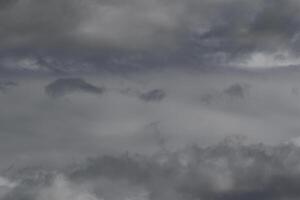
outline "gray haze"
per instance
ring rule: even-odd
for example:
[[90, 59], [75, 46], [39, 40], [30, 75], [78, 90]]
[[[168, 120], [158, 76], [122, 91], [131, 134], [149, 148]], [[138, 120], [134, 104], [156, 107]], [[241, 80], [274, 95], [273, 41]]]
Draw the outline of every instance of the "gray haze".
[[290, 142], [298, 143], [299, 121], [300, 116], [299, 103], [300, 96], [296, 92], [300, 87], [300, 83], [297, 78], [298, 74], [291, 75], [287, 78], [281, 75], [264, 76], [241, 74], [196, 73], [192, 74], [181, 72], [159, 74], [155, 73], [132, 75], [124, 77], [109, 75], [85, 76], [81, 78], [64, 77], [53, 81], [53, 78], [18, 78], [18, 85], [7, 88], [5, 93], [0, 93], [2, 110], [0, 115], [2, 143], [0, 147], [0, 154], [5, 162], [1, 163], [2, 168], [12, 164], [35, 163], [57, 165], [62, 165], [89, 155], [94, 156], [99, 154], [125, 152], [151, 154], [161, 148], [160, 136], [166, 138], [164, 142], [165, 148], [178, 149], [192, 143], [203, 145], [208, 145], [218, 142], [229, 135], [243, 135], [251, 142], [263, 142], [267, 144], [274, 144]]

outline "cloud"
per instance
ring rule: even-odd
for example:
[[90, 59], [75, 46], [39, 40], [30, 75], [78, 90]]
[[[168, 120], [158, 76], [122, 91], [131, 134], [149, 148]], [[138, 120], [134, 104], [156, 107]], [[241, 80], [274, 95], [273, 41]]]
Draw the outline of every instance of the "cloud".
[[226, 89], [223, 92], [227, 95], [233, 98], [244, 98], [245, 96], [245, 90], [247, 87], [247, 85], [242, 85], [237, 83], [235, 84], [234, 84], [230, 86]]
[[[239, 65], [239, 63], [246, 63], [245, 67], [253, 67], [263, 66], [266, 61], [268, 65], [285, 65], [291, 63], [298, 63], [297, 57], [299, 38], [299, 16], [300, 4], [294, 0], [256, 0], [249, 2], [239, 0], [221, 1], [217, 0], [200, 2], [195, 0], [180, 1], [176, 0], [139, 0], [114, 1], [98, 0], [76, 1], [66, 0], [60, 1], [56, 0], [49, 2], [44, 0], [8, 1], [0, 1], [5, 8], [0, 11], [0, 42], [3, 51], [31, 52], [33, 55], [42, 52], [47, 55], [55, 52], [59, 55], [71, 52], [70, 55], [79, 50], [78, 56], [82, 58], [86, 54], [110, 63], [130, 57], [140, 57], [136, 62], [141, 65], [146, 63], [171, 64], [204, 64], [213, 63], [217, 65]], [[273, 58], [274, 52], [284, 52], [284, 57], [278, 64], [278, 60]], [[258, 55], [263, 55], [263, 59]]]
[[[110, 2], [104, 1], [95, 1], [91, 0], [85, 1], [71, 1], [67, 0], [61, 1], [42, 2], [34, 0], [29, 0], [25, 1], [17, 1], [0, 13], [2, 20], [0, 22], [5, 28], [0, 31], [1, 39], [1, 43], [5, 46], [22, 46], [26, 45], [43, 46], [60, 46], [59, 42], [70, 46], [74, 45], [96, 47], [114, 47], [125, 47], [129, 49], [149, 45], [153, 42], [157, 43], [159, 41], [163, 43], [172, 35], [171, 32], [177, 29], [177, 19], [182, 11], [179, 4], [172, 4], [167, 1], [163, 2], [157, 1], [137, 1], [133, 0], [125, 1], [114, 1]], [[37, 45], [32, 44], [38, 41]], [[8, 6], [8, 2], [3, 4]], [[156, 36], [160, 33], [160, 37]]]
[[8, 178], [0, 177], [0, 197], [1, 199], [6, 195], [18, 185], [18, 183], [12, 181], [7, 179]]
[[[84, 84], [80, 81], [71, 81], [75, 78], [61, 78], [55, 79], [46, 77], [10, 79], [18, 81], [19, 85], [0, 97], [2, 108], [0, 116], [1, 137], [5, 138], [0, 146], [2, 160], [0, 168], [6, 168], [11, 165], [18, 166], [24, 166], [32, 164], [41, 164], [49, 167], [65, 165], [73, 160], [80, 160], [85, 157], [99, 154], [127, 152], [134, 153], [151, 154], [160, 149], [178, 149], [192, 142], [197, 142], [201, 145], [208, 145], [219, 140], [227, 135], [236, 134], [246, 135], [251, 141], [257, 141], [272, 144], [287, 141], [297, 136], [299, 130], [299, 96], [291, 94], [291, 86], [297, 88], [299, 84], [297, 74], [292, 74], [296, 77], [257, 77], [233, 74], [217, 74], [213, 73], [197, 74], [186, 74], [181, 72], [176, 74], [164, 73], [156, 74], [139, 74], [124, 77], [104, 74], [100, 76], [84, 76]], [[161, 101], [146, 102], [139, 99], [139, 95], [157, 89], [162, 89], [168, 95]], [[54, 101], [45, 94], [45, 87], [55, 83], [60, 83], [58, 89], [53, 91], [58, 98], [63, 97], [62, 101]], [[201, 98], [206, 94], [212, 94], [211, 104], [202, 103]], [[104, 84], [106, 93], [99, 98], [99, 94], [95, 88], [100, 88]], [[131, 88], [134, 92], [125, 95], [120, 92], [124, 88]], [[85, 84], [92, 85], [93, 90]], [[233, 88], [238, 88], [237, 93]]]
[[298, 58], [293, 53], [289, 52], [282, 52], [278, 51], [278, 52], [267, 53], [259, 52], [255, 52], [250, 55], [249, 54], [249, 58], [240, 62], [233, 63], [231, 63], [237, 67], [242, 68], [256, 69], [263, 68], [270, 68], [291, 66], [295, 66], [299, 65], [300, 62]]
[[91, 194], [87, 191], [85, 191], [81, 188], [77, 187], [71, 183], [62, 175], [57, 175], [50, 186], [38, 192], [37, 198], [43, 200], [100, 200], [97, 198], [92, 194]]
[[57, 80], [51, 83], [45, 87], [45, 90], [48, 95], [52, 97], [61, 97], [74, 92], [84, 92], [94, 94], [101, 94], [104, 92], [104, 88], [95, 86], [89, 83], [82, 79], [78, 78], [60, 78], [62, 79], [57, 79]]
[[17, 86], [18, 84], [16, 82], [12, 81], [0, 80], [0, 91], [5, 92], [11, 88]]
[[164, 99], [166, 95], [166, 94], [163, 90], [157, 89], [155, 89], [148, 92], [144, 93], [143, 92], [140, 96], [140, 99], [147, 102], [158, 101], [160, 101]]
[[166, 92], [162, 89], [152, 89], [148, 91], [143, 91], [138, 89], [132, 88], [128, 88], [124, 89], [121, 89], [120, 92], [122, 94], [130, 96], [136, 97], [145, 102], [159, 102], [166, 98]]
[[[0, 169], [7, 169], [0, 173], [0, 200], [7, 200], [159, 200], [221, 200], [242, 200], [253, 199], [274, 200], [299, 199], [300, 170], [299, 123], [300, 118], [299, 73], [300, 3], [296, 0], [134, 0], [0, 0], [0, 93], [4, 92], [0, 99]], [[54, 101], [53, 98], [67, 97], [68, 101]], [[239, 136], [225, 138], [233, 133]], [[283, 69], [272, 68], [291, 66]], [[245, 135], [250, 142], [244, 140]], [[225, 137], [224, 141], [216, 142]]]
[[[298, 191], [299, 179], [299, 141], [298, 137], [299, 127], [299, 96], [291, 94], [291, 88], [299, 86], [298, 73], [291, 76], [255, 76], [235, 73], [231, 74], [205, 73], [194, 74], [180, 72], [172, 74], [168, 71], [160, 74], [137, 74], [129, 76], [115, 76], [105, 74], [101, 76], [84, 76], [84, 79], [68, 78], [60, 78], [52, 82], [52, 78], [44, 77], [17, 79], [20, 85], [1, 97], [0, 102], [2, 106], [0, 117], [2, 142], [0, 146], [1, 162], [1, 176], [12, 183], [16, 183], [15, 187], [5, 189], [0, 199], [6, 200], [37, 199], [47, 200], [58, 199], [125, 199], [186, 199], [245, 199], [249, 198], [268, 199], [296, 199], [300, 196]], [[44, 86], [62, 82], [62, 88], [69, 85], [69, 80], [73, 88], [70, 92], [81, 92], [66, 101], [54, 101], [45, 95]], [[158, 103], [147, 103], [139, 99], [140, 95], [161, 88], [168, 96]], [[95, 98], [94, 87], [98, 88], [104, 84], [109, 92], [99, 98]], [[199, 102], [203, 94], [212, 94], [213, 101], [208, 105]], [[238, 137], [228, 138], [220, 142], [221, 138], [237, 133]], [[94, 89], [82, 92], [91, 82]], [[121, 92], [123, 88], [131, 88], [126, 95]], [[68, 88], [62, 95], [70, 95]], [[244, 141], [244, 135], [250, 139]]]
[[[70, 166], [59, 172], [44, 171], [46, 176], [29, 175], [24, 174], [16, 178], [24, 185], [16, 187], [2, 199], [19, 199], [26, 198], [21, 191], [25, 189], [31, 191], [32, 197], [44, 200], [77, 199], [86, 199], [90, 200], [127, 198], [134, 199], [153, 199], [157, 200], [170, 199], [198, 199], [209, 198], [214, 200], [221, 199], [241, 199], [256, 198], [269, 200], [274, 199], [289, 199], [298, 198], [300, 194], [297, 188], [300, 180], [299, 161], [300, 148], [292, 144], [266, 145], [262, 143], [248, 144], [237, 135], [226, 139], [214, 145], [203, 147], [196, 145], [189, 146], [174, 152], [166, 151], [147, 156], [126, 154], [117, 156], [107, 155], [89, 159], [76, 165]], [[36, 176], [34, 185], [29, 180]]]
[[229, 86], [221, 91], [214, 91], [206, 93], [201, 96], [201, 101], [204, 103], [209, 104], [215, 102], [226, 101], [229, 99], [230, 101], [235, 100], [244, 99], [247, 94], [249, 93], [248, 91], [250, 86], [249, 84], [241, 83], [236, 83], [229, 85]]

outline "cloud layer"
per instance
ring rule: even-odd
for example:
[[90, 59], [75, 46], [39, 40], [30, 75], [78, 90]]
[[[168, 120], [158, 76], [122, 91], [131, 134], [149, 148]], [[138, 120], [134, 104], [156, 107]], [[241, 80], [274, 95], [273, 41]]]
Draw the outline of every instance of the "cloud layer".
[[124, 63], [124, 58], [127, 65], [151, 63], [168, 64], [197, 64], [212, 63], [216, 65], [232, 65], [254, 67], [293, 65], [299, 64], [297, 57], [299, 38], [300, 6], [298, 1], [294, 0], [255, 0], [250, 2], [242, 0], [236, 0], [222, 1], [218, 0], [202, 1], [189, 0], [185, 1], [171, 0], [129, 0], [123, 1], [89, 0], [85, 1], [75, 0], [49, 1], [28, 0], [24, 1], [12, 0], [1, 1], [0, 22], [0, 43], [4, 52], [18, 52], [22, 55], [34, 55], [53, 56], [57, 59], [58, 55], [65, 54], [65, 59], [69, 59], [67, 55], [71, 55], [77, 52], [77, 56], [82, 57], [86, 54], [90, 56], [96, 55], [102, 65]]
[[51, 171], [41, 168], [37, 170], [21, 170], [11, 169], [7, 175], [11, 181], [3, 178], [5, 185], [8, 189], [1, 199], [6, 200], [13, 199], [17, 200], [21, 199], [62, 200], [99, 200], [105, 199], [109, 200], [122, 199], [162, 200], [175, 199], [210, 199], [214, 200], [223, 199], [233, 199], [241, 200], [254, 198], [267, 200], [294, 199], [299, 198], [300, 194], [298, 188], [300, 179], [299, 164], [299, 147], [292, 144], [285, 144], [272, 146], [261, 144], [245, 144], [241, 137], [230, 137], [215, 145], [204, 147], [193, 145], [174, 152], [166, 151], [159, 151], [152, 156], [132, 155], [127, 154], [116, 156], [105, 155], [95, 158], [91, 158], [84, 162], [70, 166], [62, 170]]

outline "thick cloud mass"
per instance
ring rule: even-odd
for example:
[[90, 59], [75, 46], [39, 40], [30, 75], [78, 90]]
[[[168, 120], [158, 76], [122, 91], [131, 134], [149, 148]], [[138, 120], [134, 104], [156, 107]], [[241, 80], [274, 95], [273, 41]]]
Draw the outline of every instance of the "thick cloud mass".
[[10, 180], [3, 178], [3, 187], [8, 187], [1, 199], [5, 200], [12, 199], [18, 200], [25, 199], [60, 200], [79, 200], [83, 199], [92, 200], [106, 199], [110, 200], [119, 199], [165, 200], [172, 199], [210, 199], [215, 200], [222, 199], [227, 200], [232, 199], [241, 200], [254, 198], [264, 200], [297, 199], [300, 195], [298, 188], [300, 179], [299, 164], [299, 156], [300, 150], [297, 146], [290, 144], [271, 146], [261, 144], [244, 144], [240, 137], [230, 137], [215, 145], [204, 147], [194, 145], [174, 152], [160, 151], [151, 156], [134, 155], [108, 156], [102, 156], [95, 158], [91, 158], [86, 161], [56, 172], [43, 169], [35, 170], [26, 169], [22, 170], [12, 169], [6, 173]]
[[[57, 55], [69, 55], [62, 58], [67, 61], [72, 52], [77, 52], [76, 57], [82, 57], [86, 54], [93, 57], [97, 60], [96, 65], [123, 65], [130, 66], [143, 65], [153, 63], [158, 65], [167, 64], [179, 64], [200, 65], [207, 64], [252, 67], [299, 65], [298, 53], [300, 12], [300, 3], [296, 0], [255, 0], [251, 1], [237, 0], [222, 1], [218, 0], [205, 0], [201, 1], [193, 0], [180, 1], [176, 0], [115, 0], [111, 1], [101, 0], [55, 0], [51, 1], [45, 0], [5, 0], [1, 2], [0, 19], [0, 37], [1, 51], [10, 54], [17, 51], [21, 56], [45, 57], [54, 55], [54, 58], [60, 60]], [[63, 72], [66, 64], [61, 66]]]

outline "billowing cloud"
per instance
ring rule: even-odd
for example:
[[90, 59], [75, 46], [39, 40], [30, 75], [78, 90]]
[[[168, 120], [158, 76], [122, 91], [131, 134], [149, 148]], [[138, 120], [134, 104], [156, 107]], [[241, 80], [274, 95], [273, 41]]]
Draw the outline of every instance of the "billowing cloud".
[[[207, 198], [215, 200], [220, 199], [236, 199], [240, 200], [254, 198], [270, 200], [275, 199], [294, 199], [299, 198], [298, 184], [300, 180], [299, 163], [300, 148], [292, 144], [284, 144], [272, 146], [261, 143], [257, 144], [247, 144], [239, 135], [225, 139], [217, 144], [205, 147], [194, 145], [172, 152], [166, 150], [149, 156], [124, 154], [117, 156], [107, 155], [89, 159], [85, 161], [56, 172], [44, 170], [30, 174], [26, 170], [14, 178], [21, 182], [2, 198], [4, 200], [29, 198], [47, 200], [78, 200], [85, 199], [89, 200], [112, 199], [140, 199], [145, 200], [152, 199], [156, 200], [175, 199], [200, 199]], [[25, 188], [30, 195], [23, 192]]]

